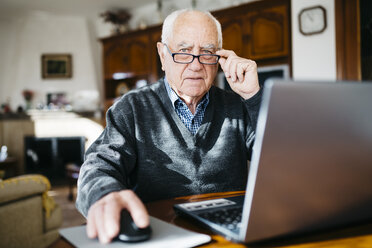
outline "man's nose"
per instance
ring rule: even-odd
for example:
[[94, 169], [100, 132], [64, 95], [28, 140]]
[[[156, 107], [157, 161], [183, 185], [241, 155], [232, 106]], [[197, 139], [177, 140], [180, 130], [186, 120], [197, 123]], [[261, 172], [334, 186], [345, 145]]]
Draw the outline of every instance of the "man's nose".
[[193, 70], [201, 70], [203, 65], [199, 62], [199, 57], [194, 57], [194, 60], [189, 64], [189, 68]]

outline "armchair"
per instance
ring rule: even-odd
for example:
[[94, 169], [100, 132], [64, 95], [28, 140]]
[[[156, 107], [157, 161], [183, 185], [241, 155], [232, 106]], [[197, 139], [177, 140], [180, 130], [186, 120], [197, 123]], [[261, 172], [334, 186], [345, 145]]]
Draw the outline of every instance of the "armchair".
[[2, 180], [0, 180], [0, 247], [32, 247], [39, 248], [46, 247], [59, 237], [58, 230], [62, 222], [62, 218], [61, 209], [47, 193], [51, 186], [49, 180], [45, 177], [41, 175], [25, 175]]

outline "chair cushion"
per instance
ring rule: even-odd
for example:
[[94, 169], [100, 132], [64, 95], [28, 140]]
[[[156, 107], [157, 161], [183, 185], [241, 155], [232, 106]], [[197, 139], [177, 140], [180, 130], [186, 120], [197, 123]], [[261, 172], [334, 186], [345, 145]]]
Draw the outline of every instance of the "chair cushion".
[[37, 194], [42, 194], [43, 200], [43, 207], [46, 213], [47, 218], [50, 216], [50, 212], [54, 209], [56, 204], [52, 198], [48, 196], [47, 192], [51, 187], [49, 180], [45, 176], [39, 175], [25, 175], [21, 176], [15, 177], [1, 181], [0, 182], [0, 204], [31, 196]]

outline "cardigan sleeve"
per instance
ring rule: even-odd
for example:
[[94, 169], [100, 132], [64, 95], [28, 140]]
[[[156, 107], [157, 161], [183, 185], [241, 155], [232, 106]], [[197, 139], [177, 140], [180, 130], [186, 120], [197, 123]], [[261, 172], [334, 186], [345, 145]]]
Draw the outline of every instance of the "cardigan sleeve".
[[246, 100], [243, 100], [246, 108], [247, 109], [246, 134], [245, 140], [249, 161], [250, 159], [252, 154], [252, 150], [254, 142], [255, 137], [255, 133], [258, 117], [260, 108], [263, 89], [261, 88], [255, 95], [250, 98]]
[[80, 170], [78, 181], [78, 190], [76, 204], [79, 211], [86, 217], [91, 205], [110, 192], [119, 191], [127, 188], [131, 188], [131, 175], [136, 162], [135, 140], [133, 136], [134, 131], [133, 116], [129, 103], [125, 103], [122, 99], [116, 103], [107, 111], [106, 120], [106, 127], [96, 141], [90, 146], [85, 155], [85, 160]]
[[250, 98], [246, 100], [244, 100], [246, 107], [247, 108], [249, 117], [253, 125], [254, 129], [256, 128], [259, 111], [261, 103], [263, 88], [261, 88], [255, 95]]

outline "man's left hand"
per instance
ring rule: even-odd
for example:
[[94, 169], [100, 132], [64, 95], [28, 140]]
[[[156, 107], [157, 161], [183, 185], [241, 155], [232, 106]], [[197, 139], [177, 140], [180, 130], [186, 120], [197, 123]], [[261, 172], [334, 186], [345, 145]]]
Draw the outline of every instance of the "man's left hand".
[[216, 52], [216, 54], [221, 56], [219, 62], [227, 80], [232, 90], [238, 94], [244, 99], [248, 99], [257, 93], [260, 89], [258, 81], [257, 68], [256, 63], [252, 60], [247, 59], [237, 56], [234, 51], [229, 50], [225, 50], [223, 49]]

